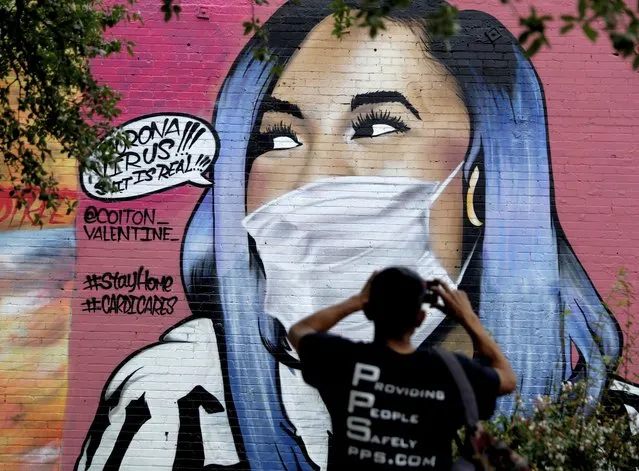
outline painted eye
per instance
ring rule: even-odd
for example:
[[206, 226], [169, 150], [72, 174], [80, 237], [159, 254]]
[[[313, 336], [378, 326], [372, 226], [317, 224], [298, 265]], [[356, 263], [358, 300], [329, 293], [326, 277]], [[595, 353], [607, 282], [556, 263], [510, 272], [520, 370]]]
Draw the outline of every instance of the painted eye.
[[274, 150], [285, 149], [289, 149], [297, 147], [301, 145], [301, 143], [297, 141], [294, 137], [286, 136], [277, 136], [272, 138], [272, 149]]
[[354, 131], [352, 139], [357, 139], [366, 137], [371, 138], [392, 133], [405, 133], [410, 129], [401, 118], [391, 115], [389, 111], [382, 112], [376, 111], [372, 111], [366, 114], [358, 116], [356, 120], [351, 123]]
[[390, 125], [386, 124], [373, 124], [372, 126], [372, 130], [371, 137], [379, 136], [385, 134], [398, 131], [398, 129]]
[[282, 123], [272, 125], [267, 127], [265, 131], [260, 133], [260, 139], [262, 152], [266, 152], [274, 150], [283, 150], [296, 148], [302, 145], [297, 136], [290, 125]]

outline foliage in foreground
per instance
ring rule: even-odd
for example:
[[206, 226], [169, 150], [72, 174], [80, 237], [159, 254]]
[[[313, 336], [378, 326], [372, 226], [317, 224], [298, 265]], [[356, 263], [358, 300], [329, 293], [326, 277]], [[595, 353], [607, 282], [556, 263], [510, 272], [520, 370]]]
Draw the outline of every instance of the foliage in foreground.
[[[547, 396], [539, 397], [530, 412], [526, 414], [517, 413], [510, 417], [502, 416], [484, 425], [494, 436], [502, 440], [519, 454], [526, 457], [532, 469], [541, 471], [584, 470], [603, 471], [635, 469], [639, 466], [639, 434], [633, 435], [629, 423], [637, 419], [626, 412], [621, 405], [605, 401], [596, 404], [592, 397], [588, 397], [586, 383], [580, 382], [575, 384], [566, 383], [556, 399], [552, 400]], [[525, 406], [519, 403], [521, 409]]]

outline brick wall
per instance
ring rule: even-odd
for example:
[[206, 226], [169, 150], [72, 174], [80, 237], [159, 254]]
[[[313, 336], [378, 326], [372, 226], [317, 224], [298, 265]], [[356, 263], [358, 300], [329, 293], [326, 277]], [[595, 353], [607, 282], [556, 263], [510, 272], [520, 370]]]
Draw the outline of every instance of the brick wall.
[[[594, 378], [593, 393], [602, 395], [618, 380], [633, 380], [627, 372], [607, 371], [600, 356], [629, 354], [631, 310], [603, 307], [623, 266], [630, 281], [637, 283], [639, 194], [636, 127], [639, 101], [635, 74], [604, 42], [593, 46], [577, 32], [562, 38], [552, 31], [552, 47], [528, 62], [514, 44], [518, 17], [498, 2], [460, 2], [460, 10], [481, 10], [495, 17], [465, 12], [462, 33], [449, 52], [432, 42], [424, 51], [421, 27], [397, 20], [375, 42], [356, 29], [340, 42], [330, 35], [330, 20], [309, 0], [300, 7], [279, 9], [281, 2], [254, 9], [263, 20], [276, 11], [270, 37], [285, 68], [280, 76], [270, 74], [267, 65], [254, 61], [240, 22], [251, 16], [250, 2], [185, 1], [179, 20], [164, 24], [156, 0], [139, 2], [145, 25], [123, 26], [117, 32], [136, 42], [134, 58], [125, 55], [94, 63], [96, 74], [123, 94], [121, 123], [135, 140], [113, 176], [122, 192], [103, 196], [93, 189], [91, 175], [77, 176], [71, 165], [60, 166], [64, 191], [81, 199], [75, 217], [50, 216], [41, 231], [29, 225], [37, 206], [18, 210], [6, 196], [0, 200], [1, 278], [0, 318], [5, 346], [0, 371], [3, 390], [0, 460], [4, 469], [202, 469], [206, 464], [276, 470], [325, 464], [328, 420], [319, 396], [282, 362], [282, 329], [305, 313], [355, 291], [371, 271], [394, 262], [412, 266], [424, 276], [442, 276], [470, 291], [476, 309], [509, 356], [521, 381], [520, 392], [528, 399], [576, 373], [583, 363]], [[417, 337], [469, 353], [469, 340], [459, 328], [445, 329], [434, 312]], [[560, 14], [574, 9], [573, 2], [536, 2], [537, 9]], [[350, 337], [369, 339], [370, 325], [353, 316]]]

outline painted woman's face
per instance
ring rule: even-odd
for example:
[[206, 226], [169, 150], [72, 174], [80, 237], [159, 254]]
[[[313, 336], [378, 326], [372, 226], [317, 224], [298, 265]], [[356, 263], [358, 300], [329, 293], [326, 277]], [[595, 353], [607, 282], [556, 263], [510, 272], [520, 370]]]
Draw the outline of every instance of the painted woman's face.
[[[251, 212], [278, 196], [322, 178], [337, 176], [399, 176], [442, 182], [464, 158], [470, 139], [468, 112], [461, 98], [456, 80], [426, 51], [422, 38], [417, 31], [404, 25], [388, 22], [386, 31], [373, 40], [365, 28], [355, 28], [341, 41], [331, 35], [332, 22], [330, 16], [312, 30], [279, 79], [271, 96], [265, 101], [259, 130], [263, 151], [253, 163], [248, 183], [247, 212]], [[453, 278], [459, 270], [462, 226], [462, 178], [460, 172], [437, 201], [430, 214], [430, 232], [433, 249]]]

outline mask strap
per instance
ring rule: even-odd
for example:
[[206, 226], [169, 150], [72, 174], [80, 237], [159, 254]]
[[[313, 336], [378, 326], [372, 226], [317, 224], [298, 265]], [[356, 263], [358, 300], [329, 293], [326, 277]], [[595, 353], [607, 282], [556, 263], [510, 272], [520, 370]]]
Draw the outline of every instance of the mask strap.
[[468, 266], [473, 256], [479, 240], [478, 236], [466, 260], [462, 266], [460, 272], [456, 281], [457, 288], [460, 284], [464, 276]]
[[441, 194], [463, 166], [465, 164], [463, 160], [444, 181], [438, 186], [436, 190], [431, 196], [430, 204], [437, 200]]

